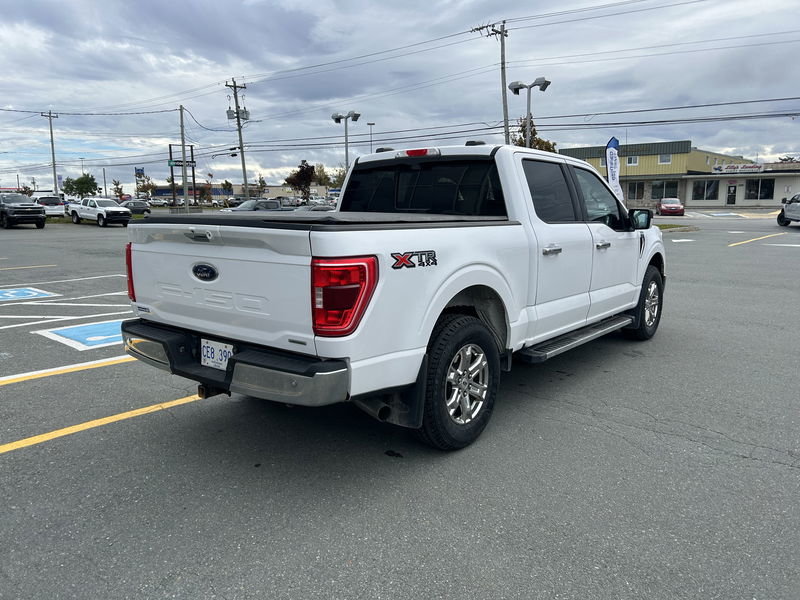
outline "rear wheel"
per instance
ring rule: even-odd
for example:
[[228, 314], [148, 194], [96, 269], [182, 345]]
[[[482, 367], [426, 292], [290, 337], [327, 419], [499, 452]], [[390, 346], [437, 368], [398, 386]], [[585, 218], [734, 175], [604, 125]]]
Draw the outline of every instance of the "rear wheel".
[[422, 428], [418, 432], [421, 439], [432, 446], [444, 450], [451, 450], [465, 447], [477, 439], [488, 423], [493, 409], [499, 383], [500, 365], [498, 349], [494, 337], [483, 323], [475, 317], [463, 315], [445, 315], [440, 320], [434, 330], [428, 349], [428, 366], [425, 403]]
[[646, 340], [652, 338], [656, 331], [660, 321], [663, 303], [663, 280], [660, 272], [654, 265], [649, 265], [645, 274], [636, 311], [636, 315], [638, 323], [637, 327], [624, 330], [629, 337], [640, 340]]
[[787, 226], [790, 224], [790, 220], [785, 217], [785, 214], [783, 210], [781, 210], [777, 217], [777, 224], [780, 226]]
[[80, 217], [78, 216], [77, 212], [72, 212], [71, 215], [72, 222], [75, 224], [79, 224], [81, 221]]
[[101, 227], [105, 227], [107, 224], [105, 217], [101, 214], [100, 213], [97, 217], [97, 225]]

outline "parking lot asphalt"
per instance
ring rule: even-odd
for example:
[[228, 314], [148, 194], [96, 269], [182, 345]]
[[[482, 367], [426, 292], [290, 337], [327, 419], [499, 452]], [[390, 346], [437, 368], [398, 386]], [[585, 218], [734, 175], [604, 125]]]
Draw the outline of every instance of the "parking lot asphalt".
[[[796, 384], [797, 336], [791, 320], [800, 294], [800, 227], [779, 228], [768, 218], [690, 216], [657, 220], [689, 225], [696, 230], [665, 234], [668, 273], [663, 321], [654, 340], [636, 344], [616, 335], [603, 338], [537, 366], [518, 364], [503, 379], [493, 420], [477, 443], [458, 453], [438, 453], [420, 444], [408, 432], [378, 423], [347, 404], [318, 409], [290, 408], [238, 395], [195, 400], [195, 384], [125, 358], [113, 339], [113, 329], [82, 330], [60, 341], [63, 327], [112, 322], [128, 316], [124, 270], [125, 229], [53, 224], [42, 230], [20, 228], [0, 232], [0, 598], [744, 598], [796, 599], [800, 589], [797, 544], [800, 527], [800, 444]], [[53, 295], [25, 299], [28, 288]]]

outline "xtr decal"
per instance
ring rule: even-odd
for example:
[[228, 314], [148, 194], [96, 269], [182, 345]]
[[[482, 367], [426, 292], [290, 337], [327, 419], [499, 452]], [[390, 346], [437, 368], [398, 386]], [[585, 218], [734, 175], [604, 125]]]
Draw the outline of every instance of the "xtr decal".
[[423, 251], [415, 251], [399, 253], [390, 253], [396, 262], [392, 265], [392, 269], [410, 268], [436, 266], [437, 262], [436, 252], [432, 250], [427, 250]]

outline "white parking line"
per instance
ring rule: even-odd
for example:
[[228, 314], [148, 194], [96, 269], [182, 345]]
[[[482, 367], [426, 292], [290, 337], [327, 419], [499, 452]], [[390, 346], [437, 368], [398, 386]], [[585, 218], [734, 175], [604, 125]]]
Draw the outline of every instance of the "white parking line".
[[[95, 276], [79, 278], [38, 282], [25, 283], [29, 286], [34, 285], [43, 285], [57, 283], [92, 280], [106, 278], [119, 277], [124, 278], [127, 276], [123, 274], [114, 274], [110, 275]], [[0, 285], [0, 289], [14, 287], [19, 287], [19, 282], [14, 284], [4, 284]]]
[[[43, 299], [34, 299], [25, 301], [13, 302], [5, 302], [0, 306], [4, 307], [8, 306], [27, 305], [35, 304], [38, 305], [45, 305], [54, 304], [60, 306], [70, 306], [73, 304], [67, 304], [68, 301], [96, 298], [108, 296], [123, 296], [127, 295], [127, 291], [119, 291], [85, 296], [65, 298], [63, 297]], [[75, 306], [94, 306], [90, 304], [75, 304]], [[116, 307], [121, 305], [109, 305]], [[100, 306], [104, 305], [96, 305]]]
[[800, 244], [776, 244], [766, 243], [762, 245], [764, 245], [768, 246], [785, 247], [800, 247]]
[[99, 317], [121, 315], [127, 314], [132, 315], [134, 311], [130, 310], [125, 310], [127, 311], [104, 313], [87, 315], [71, 316], [43, 317], [33, 317], [29, 316], [28, 318], [43, 319], [43, 320], [29, 322], [11, 325], [0, 326], [0, 330], [21, 327], [53, 323], [61, 321], [76, 320]]

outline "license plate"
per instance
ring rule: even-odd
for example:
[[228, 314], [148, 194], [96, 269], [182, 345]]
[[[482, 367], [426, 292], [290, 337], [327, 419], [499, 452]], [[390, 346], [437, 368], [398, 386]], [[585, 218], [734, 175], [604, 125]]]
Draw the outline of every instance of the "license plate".
[[225, 371], [227, 367], [228, 360], [233, 354], [233, 345], [221, 343], [211, 340], [201, 339], [200, 351], [201, 361], [201, 365]]

